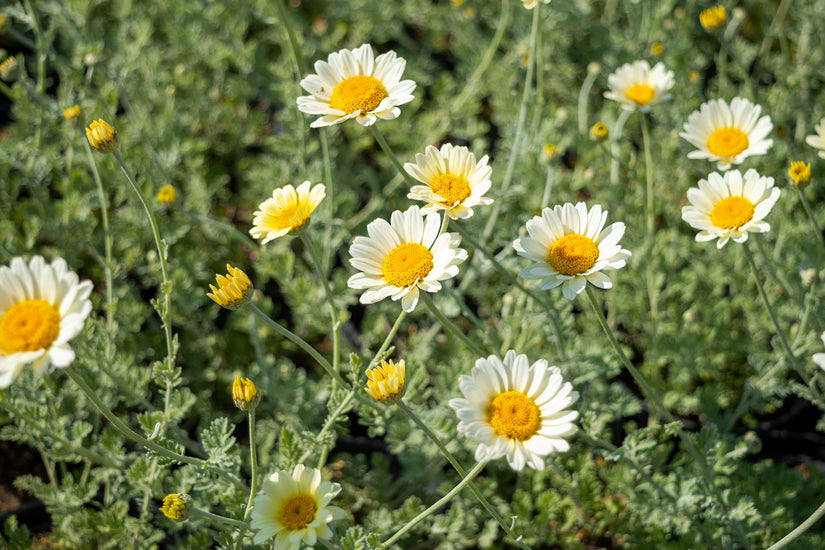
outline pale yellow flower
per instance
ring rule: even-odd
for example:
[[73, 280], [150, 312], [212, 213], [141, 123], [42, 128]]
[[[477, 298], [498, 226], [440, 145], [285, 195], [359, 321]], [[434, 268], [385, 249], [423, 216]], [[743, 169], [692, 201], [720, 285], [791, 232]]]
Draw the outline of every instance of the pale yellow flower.
[[261, 244], [265, 244], [279, 237], [291, 234], [296, 234], [303, 230], [310, 221], [310, 216], [325, 196], [325, 188], [324, 184], [318, 184], [310, 189], [310, 181], [304, 181], [297, 189], [288, 184], [273, 191], [273, 196], [260, 204], [259, 209], [253, 216], [253, 226], [250, 232], [253, 238], [262, 239]]

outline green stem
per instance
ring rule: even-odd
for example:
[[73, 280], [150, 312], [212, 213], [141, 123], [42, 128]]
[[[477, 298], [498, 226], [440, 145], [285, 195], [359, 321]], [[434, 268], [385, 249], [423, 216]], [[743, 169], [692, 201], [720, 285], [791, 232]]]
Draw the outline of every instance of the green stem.
[[[441, 440], [419, 416], [413, 411], [409, 407], [403, 400], [399, 400], [398, 406], [427, 436], [433, 442], [462, 478], [467, 477], [467, 472], [449, 451]], [[516, 535], [511, 527], [495, 509], [475, 484], [471, 483], [468, 486], [485, 509], [499, 524], [518, 546], [525, 550], [530, 550], [530, 547], [522, 541], [520, 536]]]
[[127, 438], [158, 454], [176, 462], [188, 464], [211, 470], [226, 481], [237, 486], [242, 490], [246, 489], [245, 484], [234, 476], [216, 467], [210, 465], [207, 461], [183, 455], [176, 453], [149, 440], [134, 431], [127, 425], [107, 406], [99, 399], [94, 391], [74, 368], [70, 366], [62, 370], [76, 383], [104, 417], [119, 431]]
[[233, 526], [243, 530], [249, 529], [249, 524], [243, 522], [215, 514], [195, 508], [192, 508], [192, 516], [198, 516], [217, 523], [221, 523]]
[[816, 217], [806, 196], [802, 187], [796, 186], [798, 193], [811, 225], [814, 234], [821, 244], [825, 245], [825, 235], [820, 228]]
[[422, 300], [445, 329], [449, 331], [460, 340], [478, 357], [486, 357], [488, 354], [484, 351], [468, 337], [438, 309], [430, 297], [427, 292], [421, 291], [419, 294]]
[[619, 160], [619, 141], [622, 136], [624, 126], [628, 118], [632, 115], [634, 111], [622, 109], [613, 130], [610, 134], [611, 150], [610, 180], [611, 184], [618, 184]]
[[287, 10], [283, 0], [277, 0], [275, 4], [287, 33], [291, 52], [294, 56], [294, 60], [299, 70], [302, 74], [306, 72], [306, 66], [297, 41], [297, 38], [291, 25], [290, 26]]
[[250, 515], [254, 499], [257, 489], [258, 470], [256, 444], [255, 433], [256, 435], [256, 422], [255, 409], [248, 410], [249, 428], [250, 454], [250, 491], [244, 515], [244, 521], [248, 520]]
[[407, 312], [402, 310], [378, 351], [375, 354], [373, 358], [368, 365], [367, 370], [378, 364], [387, 348], [389, 347], [407, 314]]
[[580, 89], [578, 97], [578, 129], [580, 134], [587, 135], [589, 128], [587, 117], [588, 107], [588, 100], [590, 91], [599, 73], [595, 71], [588, 71], [587, 75]]
[[[104, 273], [106, 284], [106, 305], [105, 310], [107, 331], [111, 339], [114, 334], [114, 317], [112, 263], [112, 239], [109, 225], [108, 210], [108, 203], [90, 144], [85, 137], [82, 140], [86, 151], [89, 164], [96, 185], [100, 206], [102, 227], [103, 225], [104, 255], [105, 260], [104, 269]], [[107, 339], [106, 352], [107, 359], [111, 359], [111, 341]]]
[[331, 321], [333, 332], [333, 360], [332, 367], [335, 372], [339, 372], [340, 334], [339, 330], [340, 326], [332, 291], [320, 261], [314, 248], [313, 244], [306, 231], [302, 231], [300, 235], [311, 258], [312, 263], [322, 283], [330, 311]]
[[779, 550], [786, 547], [803, 534], [822, 518], [825, 513], [825, 502], [823, 502], [806, 520], [794, 529], [787, 535], [777, 542], [769, 547], [767, 550]]
[[[645, 161], [646, 189], [646, 206], [645, 211], [646, 215], [647, 257], [654, 259], [656, 242], [655, 237], [655, 213], [653, 179], [653, 165], [647, 117], [644, 113], [640, 113], [640, 123], [642, 132]], [[655, 283], [654, 262], [649, 260], [646, 264], [646, 282], [650, 311], [653, 336], [653, 343], [652, 348], [656, 349], [658, 341], [658, 294]]]
[[[334, 220], [335, 208], [335, 190], [332, 169], [332, 163], [326, 128], [319, 128], [324, 168], [324, 173], [328, 206], [328, 218], [330, 221]], [[331, 249], [333, 249], [332, 236], [333, 224], [328, 222], [324, 236], [325, 250], [323, 270], [320, 277], [325, 278], [329, 268], [332, 257]]]
[[646, 185], [646, 227], [648, 240], [652, 243], [654, 236], [655, 215], [654, 204], [653, 173], [653, 165], [647, 118], [644, 113], [640, 113], [642, 134], [645, 159]]
[[419, 523], [448, 502], [457, 494], [467, 486], [483, 469], [487, 462], [479, 462], [474, 467], [456, 486], [443, 497], [414, 518], [383, 543], [384, 546], [390, 546]]
[[382, 132], [378, 129], [376, 124], [369, 126], [373, 136], [381, 148], [390, 159], [397, 171], [411, 187], [420, 183], [411, 177], [404, 169], [401, 163], [387, 142]]

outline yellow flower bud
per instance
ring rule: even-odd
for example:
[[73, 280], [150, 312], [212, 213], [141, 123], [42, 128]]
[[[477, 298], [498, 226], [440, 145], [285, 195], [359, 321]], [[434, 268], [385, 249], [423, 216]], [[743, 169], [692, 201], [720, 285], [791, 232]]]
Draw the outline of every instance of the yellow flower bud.
[[256, 386], [250, 379], [246, 378], [236, 377], [233, 383], [232, 390], [233, 399], [236, 406], [240, 409], [245, 411], [254, 410], [257, 406], [260, 400], [260, 395]]
[[543, 146], [541, 153], [541, 160], [544, 162], [549, 162], [557, 158], [561, 153], [557, 145], [551, 144], [547, 144]]
[[605, 124], [601, 122], [596, 122], [591, 128], [589, 134], [591, 139], [595, 141], [602, 141], [608, 138], [609, 134], [608, 128]]
[[804, 188], [809, 183], [811, 176], [811, 169], [810, 164], [803, 161], [794, 161], [788, 170], [789, 177], [797, 187]]
[[716, 30], [722, 26], [727, 20], [727, 15], [725, 7], [721, 5], [718, 5], [702, 11], [699, 16], [700, 24], [706, 31], [711, 32]]
[[405, 364], [404, 360], [400, 360], [397, 364], [392, 361], [382, 361], [380, 366], [375, 367], [366, 373], [368, 378], [366, 388], [367, 393], [377, 401], [387, 404], [391, 404], [396, 402], [402, 398], [406, 390], [405, 381]]
[[156, 196], [156, 201], [163, 205], [168, 205], [176, 201], [178, 196], [177, 190], [170, 184], [167, 184], [159, 190]]
[[72, 106], [65, 109], [63, 113], [66, 121], [70, 123], [74, 124], [78, 123], [83, 113], [82, 108], [76, 104]]
[[102, 153], [113, 153], [118, 149], [119, 143], [118, 135], [114, 128], [102, 119], [93, 122], [86, 129], [87, 138], [91, 146]]
[[246, 274], [240, 269], [227, 264], [227, 276], [216, 275], [217, 288], [210, 284], [211, 293], [207, 293], [207, 296], [221, 306], [231, 310], [235, 310], [243, 306], [251, 300], [253, 289], [252, 283]]
[[179, 521], [187, 519], [191, 513], [191, 498], [188, 494], [182, 493], [168, 494], [163, 500], [163, 503], [160, 509], [164, 516], [172, 520]]
[[17, 74], [18, 62], [16, 58], [13, 55], [6, 58], [0, 65], [0, 79], [8, 81], [14, 80]]

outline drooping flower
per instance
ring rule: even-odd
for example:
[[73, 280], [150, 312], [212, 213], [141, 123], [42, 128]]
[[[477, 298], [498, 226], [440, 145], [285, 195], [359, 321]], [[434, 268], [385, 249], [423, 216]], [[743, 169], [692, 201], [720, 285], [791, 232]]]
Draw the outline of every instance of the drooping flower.
[[188, 518], [191, 514], [191, 496], [185, 493], [177, 493], [173, 494], [168, 494], [163, 500], [160, 510], [166, 518], [176, 521], [182, 521]]
[[731, 170], [722, 175], [713, 171], [706, 180], [700, 180], [697, 188], [690, 188], [686, 194], [690, 205], [682, 207], [682, 218], [694, 228], [700, 230], [695, 239], [701, 242], [719, 238], [716, 248], [721, 248], [731, 239], [738, 244], [746, 241], [750, 232], [758, 233], [770, 231], [770, 226], [764, 219], [779, 198], [780, 190], [774, 186], [774, 178], [760, 176], [754, 169], [750, 169], [743, 175], [737, 170]]
[[477, 162], [475, 155], [465, 147], [444, 144], [439, 150], [432, 146], [427, 147], [424, 154], [416, 154], [415, 163], [406, 163], [403, 168], [411, 176], [425, 185], [414, 185], [406, 197], [427, 203], [420, 211], [424, 215], [443, 209], [451, 219], [466, 219], [473, 215], [473, 206], [492, 204], [493, 200], [482, 196], [489, 190], [491, 183], [490, 176], [493, 170], [487, 165], [488, 159], [486, 155]]
[[77, 274], [68, 270], [65, 260], [57, 259], [48, 265], [41, 256], [33, 256], [28, 264], [20, 257], [15, 257], [9, 266], [0, 266], [0, 388], [6, 388], [11, 384], [26, 364], [31, 363], [35, 373], [42, 374], [49, 365], [59, 368], [67, 367], [75, 360], [75, 354], [68, 342], [79, 334], [93, 307], [89, 298], [93, 284], [88, 281], [79, 282]]
[[797, 187], [804, 188], [809, 183], [811, 176], [811, 168], [810, 164], [803, 161], [793, 161], [788, 170], [788, 175], [791, 180]]
[[368, 378], [366, 388], [367, 393], [374, 399], [383, 403], [393, 403], [402, 398], [406, 390], [405, 379], [405, 362], [403, 359], [397, 362], [382, 360], [380, 365], [371, 369], [366, 373]]
[[87, 138], [91, 146], [102, 153], [113, 153], [118, 149], [119, 143], [119, 138], [116, 130], [103, 119], [99, 119], [93, 122], [86, 129]]
[[253, 238], [262, 239], [261, 244], [265, 244], [279, 237], [289, 234], [296, 234], [303, 230], [310, 221], [310, 216], [325, 196], [325, 185], [317, 184], [310, 190], [310, 181], [305, 181], [296, 188], [289, 184], [274, 190], [272, 198], [268, 199], [259, 205], [259, 209], [253, 215], [253, 226], [250, 231]]
[[406, 64], [405, 60], [396, 56], [393, 50], [375, 57], [370, 44], [364, 44], [355, 50], [343, 49], [335, 53], [330, 54], [327, 61], [317, 61], [314, 66], [316, 73], [303, 79], [299, 85], [312, 95], [298, 97], [297, 102], [299, 110], [308, 114], [322, 116], [311, 123], [311, 127], [321, 127], [340, 123], [353, 118], [364, 126], [370, 126], [378, 119], [390, 120], [400, 116], [399, 106], [412, 101], [415, 84], [412, 80], [400, 80]]
[[258, 530], [253, 539], [255, 544], [260, 544], [270, 538], [275, 538], [275, 548], [279, 550], [298, 550], [302, 543], [312, 547], [318, 540], [329, 540], [332, 536], [330, 525], [334, 520], [346, 518], [346, 513], [341, 508], [328, 504], [342, 490], [338, 484], [329, 482], [322, 482], [320, 470], [297, 464], [292, 472], [282, 471], [271, 474], [264, 482], [261, 493], [256, 496], [251, 514], [251, 527]]
[[362, 304], [375, 303], [387, 297], [401, 301], [403, 309], [408, 312], [414, 310], [419, 298], [419, 289], [428, 292], [436, 292], [441, 289], [441, 281], [454, 277], [459, 273], [458, 265], [467, 259], [467, 252], [459, 248], [460, 238], [457, 233], [438, 234], [441, 221], [439, 213], [433, 213], [423, 216], [418, 206], [413, 206], [403, 212], [394, 210], [389, 223], [382, 219], [373, 220], [367, 227], [368, 237], [360, 236], [355, 238], [349, 250], [351, 257], [350, 262], [359, 272], [348, 279], [348, 287], [365, 291], [360, 298]]
[[558, 367], [548, 365], [546, 360], [537, 360], [530, 366], [527, 356], [511, 350], [505, 354], [503, 361], [495, 355], [478, 359], [470, 375], [461, 375], [459, 385], [464, 397], [451, 399], [448, 405], [455, 410], [459, 419], [458, 431], [479, 442], [475, 455], [477, 461], [493, 460], [505, 456], [511, 468], [518, 471], [527, 466], [537, 470], [543, 469], [544, 463], [542, 457], [555, 452], [566, 452], [570, 447], [565, 438], [573, 434], [577, 429], [573, 422], [579, 414], [574, 410], [565, 410], [579, 398], [569, 382], [564, 382]]
[[700, 13], [699, 18], [701, 26], [707, 31], [710, 32], [714, 31], [721, 27], [727, 20], [727, 13], [725, 7], [721, 5], [717, 5], [704, 10]]
[[222, 307], [232, 310], [240, 308], [251, 300], [254, 288], [248, 276], [239, 268], [227, 264], [227, 272], [226, 276], [220, 275], [216, 275], [216, 280], [218, 287], [210, 284], [211, 292], [206, 295]]
[[579, 202], [575, 206], [571, 203], [544, 209], [541, 214], [528, 221], [526, 226], [529, 237], [522, 237], [512, 243], [519, 255], [535, 262], [522, 270], [522, 278], [540, 280], [539, 289], [548, 290], [561, 285], [564, 297], [571, 300], [583, 290], [588, 282], [599, 288], [608, 289], [612, 287], [612, 280], [603, 272], [623, 268], [631, 253], [618, 244], [626, 229], [623, 223], [617, 222], [605, 228], [607, 213], [597, 204], [588, 211], [586, 204]]
[[717, 163], [718, 169], [726, 170], [735, 164], [740, 164], [749, 156], [766, 154], [774, 141], [766, 138], [773, 128], [770, 117], [766, 114], [760, 118], [762, 108], [741, 97], [735, 97], [729, 106], [725, 101], [720, 99], [712, 100], [701, 105], [700, 110], [692, 112], [680, 136], [695, 146], [697, 150], [690, 152], [687, 158], [696, 159], [706, 159]]
[[604, 97], [621, 103], [624, 109], [646, 112], [654, 105], [668, 99], [672, 96], [666, 92], [674, 86], [674, 72], [666, 69], [663, 63], [657, 63], [652, 69], [647, 61], [640, 60], [622, 66], [615, 72], [608, 77], [609, 92], [605, 92]]
[[825, 159], [825, 118], [823, 118], [815, 127], [816, 134], [807, 136], [806, 141], [807, 144], [818, 149], [817, 153], [819, 157]]

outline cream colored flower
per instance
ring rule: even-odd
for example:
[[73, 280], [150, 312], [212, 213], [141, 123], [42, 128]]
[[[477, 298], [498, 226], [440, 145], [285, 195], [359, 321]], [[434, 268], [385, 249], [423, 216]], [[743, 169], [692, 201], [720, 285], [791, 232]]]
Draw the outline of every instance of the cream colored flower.
[[314, 66], [316, 73], [303, 79], [299, 85], [312, 95], [298, 97], [297, 102], [299, 110], [310, 115], [323, 115], [311, 123], [311, 127], [321, 127], [340, 123], [353, 118], [364, 126], [371, 126], [378, 118], [388, 120], [397, 118], [401, 113], [398, 106], [412, 101], [415, 84], [412, 80], [400, 80], [406, 64], [405, 60], [396, 56], [393, 50], [375, 57], [372, 48], [368, 43], [354, 50], [343, 49], [335, 53], [330, 54], [327, 61], [317, 61]]
[[281, 236], [299, 233], [309, 223], [311, 214], [325, 196], [325, 188], [324, 184], [318, 184], [310, 189], [310, 181], [305, 181], [295, 189], [290, 183], [273, 191], [273, 196], [260, 204], [259, 209], [253, 215], [253, 226], [250, 232], [253, 238], [262, 239], [261, 244], [265, 244]]
[[489, 190], [491, 183], [490, 176], [493, 170], [487, 165], [488, 159], [486, 155], [477, 162], [474, 154], [465, 147], [446, 144], [439, 150], [432, 146], [427, 147], [424, 154], [416, 154], [415, 163], [406, 163], [403, 168], [411, 176], [425, 185], [414, 185], [406, 197], [427, 203], [420, 211], [424, 215], [443, 209], [451, 219], [466, 219], [473, 215], [472, 206], [492, 204], [493, 200], [482, 196]]
[[6, 388], [11, 384], [26, 364], [31, 363], [36, 374], [42, 374], [50, 364], [58, 368], [68, 367], [75, 360], [75, 354], [68, 342], [83, 330], [84, 323], [93, 308], [89, 298], [92, 288], [91, 281], [79, 282], [77, 274], [68, 270], [65, 260], [57, 259], [48, 265], [41, 256], [33, 256], [27, 265], [21, 257], [15, 257], [9, 266], [0, 266], [0, 388]]
[[608, 213], [597, 204], [588, 211], [586, 204], [579, 202], [575, 206], [571, 203], [544, 209], [541, 216], [537, 216], [528, 221], [526, 226], [529, 237], [522, 237], [512, 243], [519, 255], [537, 262], [522, 270], [522, 278], [540, 280], [539, 288], [544, 290], [554, 288], [561, 285], [564, 297], [571, 300], [584, 289], [588, 281], [598, 288], [607, 289], [612, 288], [612, 280], [603, 272], [623, 268], [631, 253], [618, 244], [626, 228], [620, 221], [604, 228]]
[[280, 471], [271, 475], [264, 481], [262, 492], [255, 497], [250, 524], [252, 528], [258, 530], [252, 542], [259, 544], [274, 537], [275, 550], [298, 550], [302, 543], [312, 547], [319, 540], [329, 540], [332, 536], [330, 525], [334, 520], [346, 518], [346, 513], [341, 508], [328, 504], [340, 491], [340, 487], [337, 483], [322, 482], [320, 470], [297, 464], [291, 474], [287, 471]]
[[[538, 4], [540, 0], [522, 0], [523, 4], [523, 7], [527, 9], [531, 9], [535, 8]], [[549, 4], [552, 0], [541, 0], [541, 2], [545, 4]]]
[[773, 127], [770, 117], [766, 115], [760, 118], [762, 108], [741, 97], [735, 97], [729, 106], [723, 99], [712, 100], [701, 105], [700, 110], [692, 113], [689, 117], [680, 136], [699, 149], [688, 153], [688, 159], [706, 159], [717, 163], [718, 169], [726, 170], [735, 164], [740, 164], [749, 156], [765, 154], [773, 144], [772, 139], [766, 139]]
[[457, 431], [479, 442], [474, 456], [477, 461], [493, 460], [505, 456], [511, 468], [520, 472], [526, 465], [539, 471], [545, 466], [542, 457], [555, 452], [566, 452], [570, 447], [565, 438], [573, 434], [577, 429], [573, 421], [579, 416], [576, 410], [565, 410], [579, 398], [569, 382], [564, 382], [558, 367], [548, 365], [547, 360], [539, 360], [530, 365], [526, 355], [509, 350], [503, 360], [494, 355], [478, 359], [470, 375], [460, 375], [459, 386], [465, 398], [450, 399], [449, 406], [455, 410], [459, 419]]
[[825, 159], [825, 118], [823, 118], [815, 127], [816, 134], [807, 136], [806, 141], [807, 144], [818, 149], [817, 153], [819, 157]]
[[671, 98], [671, 95], [666, 92], [674, 86], [674, 71], [668, 71], [663, 63], [658, 63], [651, 69], [647, 61], [640, 60], [622, 66], [615, 72], [608, 77], [609, 92], [605, 92], [604, 97], [621, 103], [624, 109], [646, 112], [654, 105]]
[[[821, 353], [816, 353], [812, 356], [812, 360], [822, 369], [825, 370], [825, 353], [819, 352]], [[821, 335], [821, 340], [825, 346], [825, 331]]]
[[697, 188], [690, 188], [686, 194], [690, 205], [682, 207], [682, 218], [694, 228], [700, 230], [695, 239], [701, 242], [718, 238], [717, 248], [721, 248], [731, 239], [738, 244], [746, 241], [750, 232], [760, 233], [770, 231], [770, 225], [763, 220], [778, 199], [781, 191], [774, 186], [774, 179], [770, 177], [762, 177], [755, 170], [749, 169], [744, 176], [737, 170], [731, 170], [722, 175], [713, 171], [706, 180], [700, 180]]
[[361, 272], [354, 275], [348, 280], [348, 287], [365, 291], [360, 298], [362, 304], [371, 304], [388, 297], [402, 302], [402, 308], [408, 312], [414, 310], [419, 298], [419, 289], [429, 292], [436, 292], [441, 289], [441, 281], [454, 277], [459, 273], [458, 265], [467, 259], [467, 252], [459, 248], [460, 238], [457, 233], [446, 233], [438, 235], [442, 217], [436, 212], [423, 217], [418, 206], [413, 206], [404, 212], [394, 210], [389, 223], [382, 219], [375, 220], [367, 225], [368, 237], [359, 236], [355, 238], [349, 250], [351, 256], [350, 263]]

